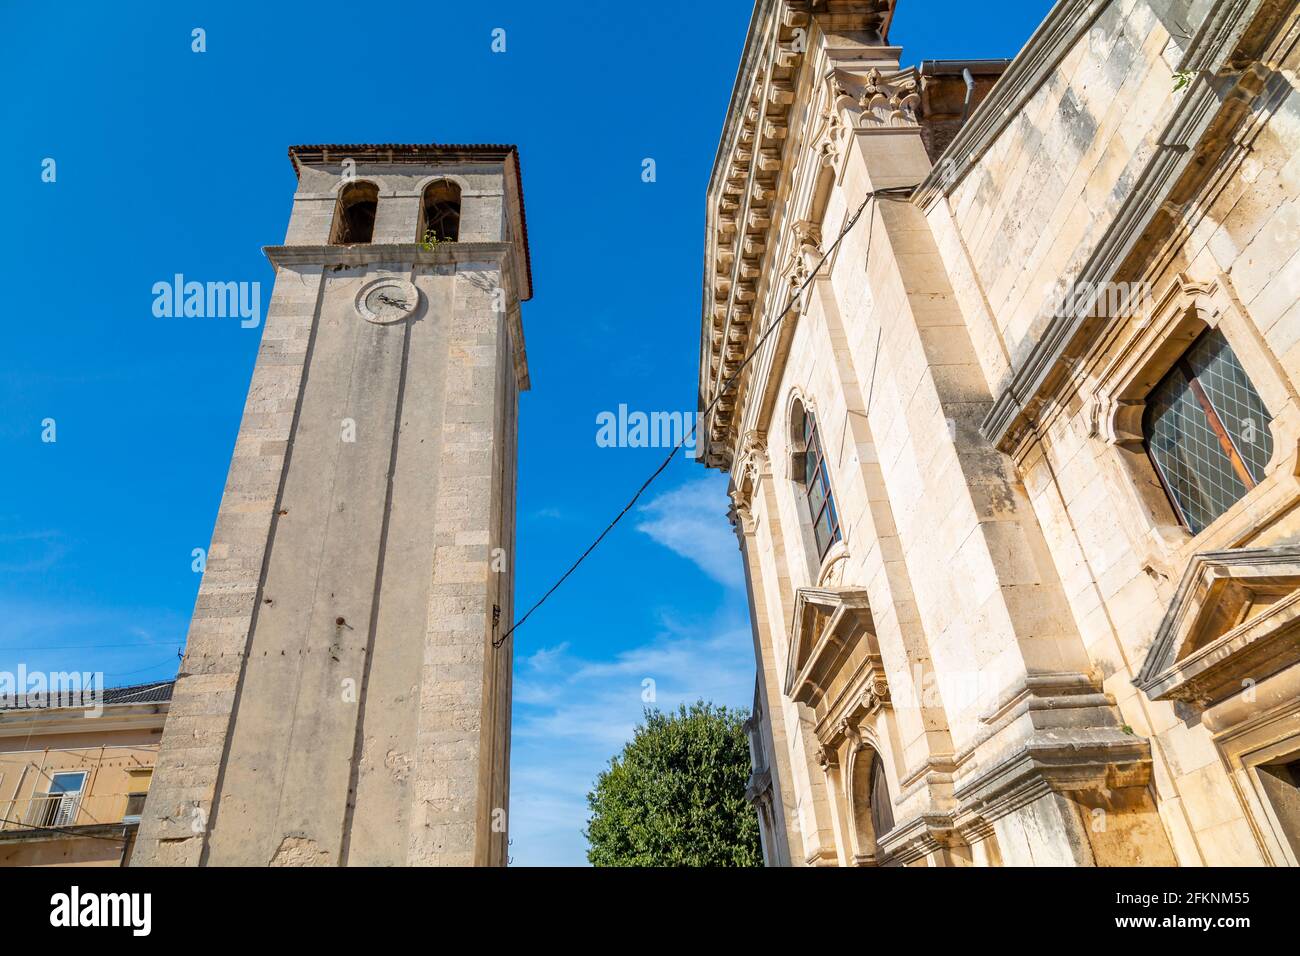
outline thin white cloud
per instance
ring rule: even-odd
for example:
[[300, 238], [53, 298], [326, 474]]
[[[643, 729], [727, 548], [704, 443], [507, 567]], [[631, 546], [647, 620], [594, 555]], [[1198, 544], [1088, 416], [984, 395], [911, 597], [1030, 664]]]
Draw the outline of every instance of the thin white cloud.
[[52, 530], [43, 531], [0, 534], [0, 572], [13, 574], [49, 571], [67, 551], [61, 532]]
[[752, 701], [754, 674], [751, 634], [741, 606], [735, 601], [712, 619], [683, 624], [668, 617], [661, 618], [661, 630], [653, 640], [618, 653], [610, 660], [590, 660], [571, 653], [567, 644], [541, 650], [522, 660], [516, 672], [511, 779], [511, 853], [514, 865], [586, 865], [586, 845], [581, 833], [587, 822], [586, 796], [598, 775], [630, 739], [647, 706], [668, 710], [701, 699], [720, 705], [747, 708]]
[[638, 510], [644, 518], [635, 527], [655, 541], [694, 563], [714, 580], [730, 588], [740, 589], [743, 585], [743, 570], [736, 537], [726, 518], [728, 502], [725, 492], [725, 482], [711, 476], [692, 481], [660, 495]]
[[535, 671], [548, 671], [554, 668], [556, 660], [562, 656], [571, 645], [566, 641], [554, 647], [540, 649], [525, 658], [527, 666]]

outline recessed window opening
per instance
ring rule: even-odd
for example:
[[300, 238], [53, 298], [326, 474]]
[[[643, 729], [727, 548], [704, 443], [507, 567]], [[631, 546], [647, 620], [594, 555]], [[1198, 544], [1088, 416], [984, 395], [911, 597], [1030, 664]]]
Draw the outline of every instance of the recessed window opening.
[[460, 215], [461, 193], [458, 185], [448, 180], [437, 180], [427, 186], [423, 193], [421, 212], [421, 226], [419, 232], [419, 242], [433, 242], [456, 241], [458, 237]]
[[375, 184], [367, 182], [353, 182], [344, 187], [339, 196], [330, 244], [341, 245], [363, 244], [372, 242], [377, 211], [378, 188]]

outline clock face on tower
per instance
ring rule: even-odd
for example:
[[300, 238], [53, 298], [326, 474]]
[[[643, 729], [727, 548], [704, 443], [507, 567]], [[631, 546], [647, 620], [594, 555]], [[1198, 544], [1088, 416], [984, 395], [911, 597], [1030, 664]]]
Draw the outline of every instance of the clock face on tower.
[[381, 324], [397, 322], [413, 314], [419, 302], [419, 291], [408, 280], [392, 277], [385, 277], [372, 282], [363, 287], [357, 296], [356, 305], [358, 312], [369, 321]]

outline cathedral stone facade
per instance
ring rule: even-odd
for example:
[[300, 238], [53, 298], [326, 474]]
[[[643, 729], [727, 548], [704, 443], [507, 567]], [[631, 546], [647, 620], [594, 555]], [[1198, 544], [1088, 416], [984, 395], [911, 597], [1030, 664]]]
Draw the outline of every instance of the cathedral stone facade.
[[517, 395], [529, 385], [519, 306], [532, 295], [518, 155], [511, 145], [302, 145], [289, 150], [299, 181], [285, 244], [266, 248], [277, 278], [132, 863], [136, 865], [504, 865], [506, 861], [512, 646], [502, 635], [512, 616]]
[[769, 865], [1296, 865], [1300, 855], [1300, 58], [1297, 6], [1287, 0], [1060, 0], [1015, 60], [903, 63], [888, 38], [894, 0], [758, 0], [708, 190], [700, 390], [705, 464], [729, 472], [734, 521], [748, 578], [757, 665], [750, 788]]

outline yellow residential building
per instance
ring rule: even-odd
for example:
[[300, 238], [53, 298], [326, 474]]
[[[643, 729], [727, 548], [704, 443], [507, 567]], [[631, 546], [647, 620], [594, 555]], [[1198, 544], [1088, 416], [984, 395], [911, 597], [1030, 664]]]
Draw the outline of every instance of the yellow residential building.
[[105, 689], [96, 707], [46, 705], [60, 702], [29, 698], [0, 708], [0, 866], [121, 866], [129, 859], [144, 801], [154, 769], [164, 722], [171, 698], [172, 681]]

